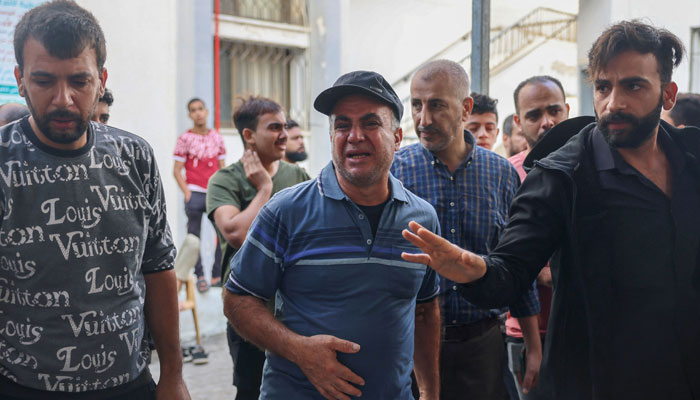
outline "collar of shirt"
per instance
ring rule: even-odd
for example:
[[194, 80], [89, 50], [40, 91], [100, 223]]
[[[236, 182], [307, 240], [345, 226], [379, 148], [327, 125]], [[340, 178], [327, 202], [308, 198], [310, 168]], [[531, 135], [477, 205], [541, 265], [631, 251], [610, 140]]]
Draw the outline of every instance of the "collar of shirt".
[[[465, 142], [470, 146], [470, 150], [468, 154], [455, 171], [455, 173], [459, 170], [464, 169], [477, 157], [477, 153], [476, 149], [475, 140], [472, 134], [468, 130], [464, 130], [463, 133]], [[431, 152], [421, 145], [420, 148], [422, 153], [428, 162], [430, 162], [432, 166], [437, 166], [442, 165], [445, 169], [446, 167], [439, 159], [436, 155]]]
[[[639, 172], [626, 162], [619, 153], [610, 146], [605, 139], [602, 133], [596, 128], [592, 133], [591, 143], [593, 151], [594, 163], [598, 171], [602, 171], [616, 169], [622, 173], [630, 175], [640, 174]], [[657, 141], [665, 153], [672, 170], [674, 174], [682, 172], [686, 162], [684, 155], [680, 150], [674, 141], [661, 125], [659, 125]]]
[[[319, 192], [324, 196], [332, 199], [339, 200], [348, 199], [346, 200], [351, 201], [349, 197], [344, 193], [339, 184], [335, 173], [335, 169], [332, 160], [324, 168], [320, 173], [318, 179]], [[396, 179], [391, 173], [389, 173], [390, 199], [407, 203], [408, 201], [404, 188], [401, 182]]]

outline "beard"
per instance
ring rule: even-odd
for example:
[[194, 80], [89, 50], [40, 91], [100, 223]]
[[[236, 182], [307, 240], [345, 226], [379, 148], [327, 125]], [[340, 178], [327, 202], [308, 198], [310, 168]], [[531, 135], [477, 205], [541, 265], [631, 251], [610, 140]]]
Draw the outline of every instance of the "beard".
[[[89, 122], [89, 118], [82, 118], [80, 114], [74, 113], [64, 109], [55, 110], [43, 115], [39, 115], [32, 105], [31, 98], [27, 94], [25, 97], [27, 105], [36, 124], [43, 135], [54, 143], [67, 144], [72, 143], [81, 138], [86, 131]], [[75, 122], [75, 128], [71, 130], [55, 130], [50, 127], [50, 121], [57, 118]], [[96, 102], [93, 108], [93, 113], [96, 106]]]
[[286, 158], [291, 161], [294, 162], [299, 162], [303, 161], [307, 159], [308, 155], [305, 151], [301, 151], [303, 152], [287, 152], [286, 154]]
[[[616, 148], [637, 148], [652, 136], [659, 124], [663, 100], [664, 99], [660, 98], [657, 106], [649, 113], [639, 118], [633, 115], [622, 112], [612, 113], [601, 118], [598, 118], [597, 127], [609, 145]], [[615, 122], [627, 122], [631, 126], [625, 131], [610, 131], [609, 124]]]

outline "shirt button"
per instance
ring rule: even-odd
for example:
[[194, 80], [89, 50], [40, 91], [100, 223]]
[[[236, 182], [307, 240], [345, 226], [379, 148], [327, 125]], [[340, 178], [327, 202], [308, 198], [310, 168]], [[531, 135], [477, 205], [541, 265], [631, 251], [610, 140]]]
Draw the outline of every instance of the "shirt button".
[[431, 165], [435, 165], [435, 161], [431, 161]]
[[458, 289], [456, 285], [455, 285], [451, 288], [455, 291], [457, 291], [457, 289]]
[[450, 231], [451, 233], [455, 233], [456, 231], [453, 227]]
[[455, 324], [458, 322], [456, 320], [452, 320], [452, 323]]
[[367, 239], [367, 241], [366, 241], [368, 245], [371, 245], [372, 244], [372, 240], [371, 239]]
[[364, 215], [363, 214], [359, 214], [358, 217], [360, 220], [364, 219]]
[[454, 181], [454, 177], [452, 176], [450, 176], [450, 180], [453, 181]]
[[451, 207], [454, 207], [455, 203], [453, 202], [451, 202], [449, 203]]

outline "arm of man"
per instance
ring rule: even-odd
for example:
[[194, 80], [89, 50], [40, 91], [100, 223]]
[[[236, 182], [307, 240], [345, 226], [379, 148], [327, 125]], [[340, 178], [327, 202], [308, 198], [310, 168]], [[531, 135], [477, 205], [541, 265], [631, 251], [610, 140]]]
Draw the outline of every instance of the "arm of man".
[[350, 396], [361, 396], [361, 391], [353, 385], [364, 385], [364, 380], [336, 360], [336, 352], [355, 353], [360, 350], [360, 345], [328, 335], [319, 335], [308, 337], [296, 334], [274, 318], [262, 300], [250, 295], [240, 295], [224, 290], [224, 313], [240, 335], [258, 346], [287, 359], [297, 365], [318, 391], [327, 399], [337, 399], [350, 400]]
[[145, 312], [147, 323], [154, 340], [160, 363], [160, 377], [155, 394], [157, 399], [190, 399], [189, 395], [182, 376], [182, 362], [179, 337], [179, 318], [178, 303], [176, 291], [176, 281], [174, 269], [160, 272], [149, 273], [144, 275], [146, 287]]
[[460, 293], [473, 303], [483, 308], [498, 308], [515, 302], [531, 285], [540, 270], [547, 262], [565, 236], [572, 203], [569, 179], [562, 173], [549, 172], [536, 167], [522, 185], [511, 206], [509, 221], [493, 252], [484, 258], [460, 248], [414, 222], [409, 223], [410, 230], [403, 230], [404, 237], [422, 250], [424, 254], [401, 254], [406, 261], [430, 265], [438, 274], [462, 284], [478, 281], [475, 285], [460, 285]]
[[260, 210], [271, 197], [273, 185], [272, 180], [269, 174], [262, 165], [259, 158], [256, 153], [247, 150], [241, 160], [243, 164], [246, 174], [246, 178], [253, 184], [257, 191], [256, 195], [246, 208], [242, 211], [238, 208], [232, 205], [224, 205], [217, 207], [214, 211], [214, 221], [217, 227], [229, 244], [235, 248], [240, 248], [244, 241], [248, 230], [250, 226]]
[[439, 307], [437, 297], [429, 302], [416, 304], [415, 338], [414, 341], [414, 370], [420, 394], [420, 400], [439, 399], [439, 360], [440, 332], [441, 328]]
[[542, 357], [542, 348], [537, 317], [537, 315], [517, 318], [522, 332], [526, 351], [526, 366], [525, 375], [520, 377], [523, 393], [527, 394], [537, 383]]
[[191, 192], [187, 185], [186, 181], [182, 173], [185, 164], [181, 161], [175, 160], [173, 170], [173, 175], [180, 189], [183, 193], [185, 197], [185, 202], [188, 202], [191, 196]]

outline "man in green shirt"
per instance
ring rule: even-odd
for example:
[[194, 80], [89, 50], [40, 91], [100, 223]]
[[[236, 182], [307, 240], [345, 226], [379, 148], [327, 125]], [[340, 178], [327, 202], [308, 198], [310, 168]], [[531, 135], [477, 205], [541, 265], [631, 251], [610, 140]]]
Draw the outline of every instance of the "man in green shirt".
[[[245, 152], [240, 161], [221, 169], [212, 176], [208, 184], [206, 204], [207, 214], [216, 226], [223, 253], [223, 282], [228, 278], [230, 260], [245, 240], [248, 229], [264, 204], [277, 192], [285, 188], [310, 179], [306, 171], [299, 167], [282, 161], [285, 152], [288, 135], [286, 127], [286, 118], [280, 105], [269, 99], [251, 96], [242, 103], [234, 113], [233, 117], [234, 123], [244, 143]], [[233, 383], [237, 388], [236, 400], [258, 399], [265, 355], [261, 350], [241, 338], [230, 325], [226, 325], [229, 348], [234, 365]]]

